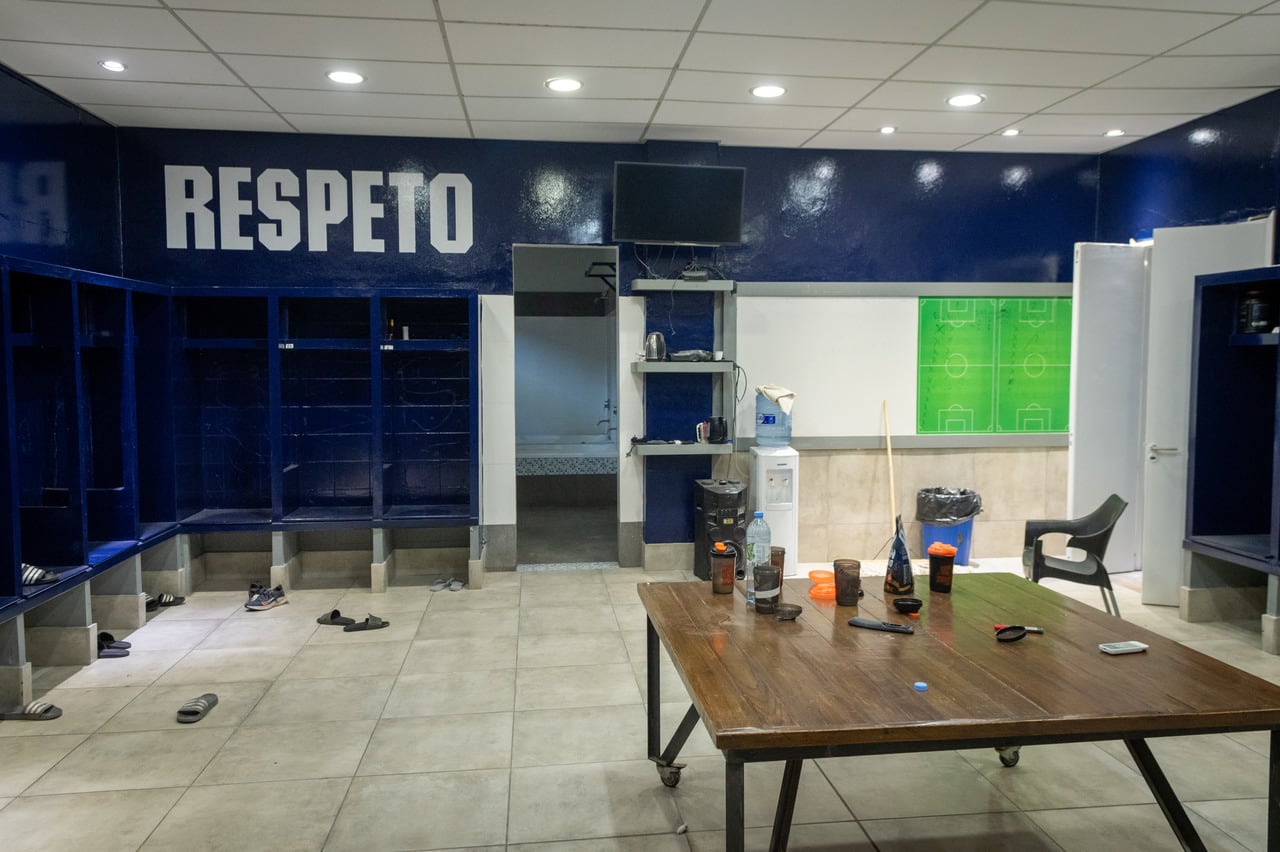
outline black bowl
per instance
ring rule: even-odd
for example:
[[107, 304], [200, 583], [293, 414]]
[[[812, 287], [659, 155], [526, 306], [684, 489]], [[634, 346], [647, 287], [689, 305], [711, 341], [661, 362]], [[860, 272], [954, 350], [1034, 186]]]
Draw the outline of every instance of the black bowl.
[[917, 598], [895, 598], [892, 603], [895, 609], [899, 612], [905, 614], [914, 614], [919, 612], [922, 607], [922, 600]]
[[782, 603], [777, 606], [776, 619], [784, 621], [794, 621], [802, 611], [803, 607], [796, 604]]

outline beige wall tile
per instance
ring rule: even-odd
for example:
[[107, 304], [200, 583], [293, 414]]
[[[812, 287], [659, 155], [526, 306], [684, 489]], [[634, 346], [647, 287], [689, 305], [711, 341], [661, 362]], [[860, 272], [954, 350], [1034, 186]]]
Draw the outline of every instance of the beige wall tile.
[[867, 451], [833, 452], [829, 460], [828, 479], [829, 498], [828, 515], [829, 522], [835, 524], [863, 523], [889, 517], [888, 482], [888, 468], [884, 454]]
[[1041, 448], [987, 450], [975, 453], [973, 485], [965, 486], [975, 489], [983, 498], [983, 519], [994, 521], [1023, 521], [1044, 516], [1046, 497], [1046, 452]]
[[975, 524], [971, 548], [971, 558], [1016, 557], [1022, 555], [1025, 527], [1025, 521], [980, 521]]
[[1068, 472], [1068, 448], [1051, 448], [1046, 451], [1046, 518], [1062, 518], [1066, 517]]
[[828, 527], [825, 523], [821, 524], [806, 524], [802, 522], [799, 526], [799, 561], [804, 562], [823, 562], [827, 560], [828, 544]]
[[799, 465], [798, 516], [799, 525], [824, 525], [828, 522], [830, 493], [828, 472], [830, 454], [822, 452], [801, 453]]

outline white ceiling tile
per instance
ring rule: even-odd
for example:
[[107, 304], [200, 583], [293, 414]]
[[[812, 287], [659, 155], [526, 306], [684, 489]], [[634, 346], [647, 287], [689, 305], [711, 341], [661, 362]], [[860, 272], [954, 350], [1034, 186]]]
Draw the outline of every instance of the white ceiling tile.
[[[8, 41], [0, 41], [0, 62], [27, 76], [85, 77], [117, 80], [235, 84], [240, 81], [211, 53], [148, 50], [139, 48], [106, 48], [87, 46]], [[104, 70], [96, 63], [107, 58], [117, 59], [128, 66], [126, 74], [115, 74]]]
[[1274, 55], [1280, 54], [1280, 15], [1266, 15], [1241, 18], [1172, 51], [1172, 55], [1237, 55], [1241, 54]]
[[[1153, 10], [1195, 12], [1213, 12], [1239, 14], [1253, 11], [1258, 4], [1258, 0], [1123, 0], [1122, 4], [1113, 0], [1070, 0], [1073, 4], [1085, 6], [1112, 6], [1121, 5], [1125, 7]], [[1035, 3], [1062, 4], [1066, 0], [1022, 0], [1022, 2]]]
[[1123, 129], [1126, 135], [1145, 136], [1194, 120], [1197, 115], [1063, 115], [1039, 114], [1024, 118], [1017, 124], [1023, 134], [1040, 135], [1102, 135], [1110, 129]]
[[1048, 113], [1138, 114], [1149, 113], [1164, 113], [1205, 114], [1217, 111], [1264, 94], [1270, 90], [1265, 88], [1195, 89], [1160, 89], [1146, 88], [1124, 89], [1096, 88], [1084, 91], [1046, 109]]
[[749, 128], [769, 128], [820, 129], [840, 115], [842, 110], [838, 108], [812, 107], [792, 107], [768, 104], [761, 105], [673, 101], [663, 101], [654, 119], [655, 123], [693, 125], [718, 125]]
[[303, 17], [287, 15], [183, 11], [177, 14], [214, 50], [220, 52], [299, 56], [324, 56], [347, 59], [373, 59], [393, 61], [447, 61], [438, 26], [435, 22], [328, 17]]
[[629, 0], [557, 0], [553, 3], [537, 2], [532, 3], [527, 0], [441, 0], [440, 4], [444, 20], [448, 22], [508, 23], [576, 27], [660, 29], [688, 31], [694, 25], [702, 5], [701, 0], [646, 0], [642, 4]]
[[272, 107], [283, 113], [361, 116], [380, 116], [414, 118], [463, 119], [461, 104], [456, 96], [390, 94], [261, 88], [257, 90]]
[[472, 95], [511, 97], [564, 98], [564, 94], [551, 91], [544, 84], [546, 80], [555, 77], [571, 77], [582, 82], [584, 87], [575, 95], [599, 98], [641, 98], [655, 100], [661, 96], [670, 74], [667, 69], [623, 68], [611, 68], [576, 66], [474, 65], [460, 64], [456, 66], [463, 94]]
[[289, 114], [284, 117], [301, 133], [420, 137], [467, 138], [471, 136], [466, 122], [462, 120], [372, 117], [329, 115], [305, 115]]
[[665, 96], [672, 100], [697, 100], [759, 104], [764, 102], [750, 93], [751, 88], [766, 83], [780, 85], [787, 89], [785, 95], [769, 102], [790, 105], [849, 107], [869, 92], [876, 85], [874, 80], [840, 79], [834, 78], [691, 71], [680, 70], [673, 78]]
[[670, 67], [675, 61], [686, 40], [686, 33], [612, 29], [597, 29], [476, 24], [449, 24], [447, 31], [454, 62], [479, 64], [492, 62], [497, 58], [508, 64], [549, 65], [567, 64], [624, 67]]
[[963, 112], [1032, 112], [1037, 111], [1078, 91], [1077, 87], [1052, 87], [981, 85], [968, 85], [945, 83], [920, 83], [893, 80], [886, 82], [858, 105], [861, 109], [867, 107], [926, 110], [955, 109], [946, 106], [946, 99], [955, 94], [967, 91], [976, 91], [986, 96], [986, 100], [972, 108], [965, 108]]
[[699, 33], [695, 35], [681, 61], [681, 68], [695, 70], [785, 74], [853, 78], [882, 78], [891, 74], [921, 51], [921, 45], [861, 43], [761, 36], [742, 36]]
[[432, 3], [421, 0], [362, 0], [356, 5], [347, 0], [261, 0], [169, 0], [168, 4], [171, 8], [237, 12], [267, 12], [282, 14], [374, 18], [415, 19], [435, 20], [434, 9]]
[[248, 88], [243, 86], [220, 86], [178, 83], [138, 82], [68, 78], [33, 77], [36, 82], [76, 104], [121, 105], [227, 110], [236, 111], [268, 111], [269, 107]]
[[100, 107], [92, 110], [102, 118], [120, 127], [156, 127], [210, 130], [270, 131], [289, 132], [293, 129], [274, 112], [240, 112], [159, 107], [112, 105]]
[[923, 111], [860, 108], [851, 110], [830, 126], [832, 130], [878, 132], [881, 127], [892, 126], [904, 133], [936, 133], [983, 134], [1001, 129], [1022, 119], [1025, 112], [1008, 113], [941, 111]]
[[717, 32], [921, 43], [932, 42], [981, 4], [975, 0], [820, 0], [788, 0], [784, 2], [757, 2], [745, 3], [740, 0], [713, 0], [699, 28], [703, 32]]
[[338, 62], [312, 58], [222, 54], [229, 66], [251, 86], [309, 89], [351, 92], [353, 88], [330, 82], [325, 75], [336, 67], [361, 72], [367, 78], [358, 88], [359, 92], [421, 94], [457, 94], [450, 67], [444, 63], [417, 63], [359, 60]]
[[1166, 56], [1155, 58], [1131, 70], [1107, 80], [1104, 85], [1108, 88], [1142, 87], [1147, 86], [1160, 88], [1197, 87], [1280, 87], [1280, 57], [1182, 57]]
[[582, 121], [590, 123], [646, 123], [652, 113], [656, 100], [608, 100], [584, 98], [543, 99], [469, 97], [466, 101], [469, 118], [477, 120], [504, 121]]
[[931, 151], [950, 151], [973, 141], [979, 137], [972, 135], [909, 133], [886, 135], [878, 133], [826, 130], [804, 145], [805, 149], [849, 149]]
[[1045, 50], [1126, 53], [1160, 53], [1231, 20], [1231, 16], [1199, 13], [1164, 12], [1080, 6], [995, 1], [988, 3], [944, 37], [941, 43], [950, 45]]
[[8, 0], [0, 5], [0, 31], [6, 39], [26, 41], [201, 51], [204, 47], [166, 9], [125, 6], [106, 6], [78, 3], [32, 2], [28, 0]]
[[130, 6], [161, 7], [164, 5], [162, 0], [77, 0], [84, 5], [117, 6]]
[[778, 147], [791, 148], [798, 147], [814, 133], [810, 130], [719, 127], [696, 127], [680, 125], [652, 125], [645, 137], [646, 140], [690, 141], [712, 142], [726, 146], [747, 147]]
[[[1280, 0], [1276, 0], [1278, 1], [1263, 8], [1258, 11], [1259, 14], [1280, 14]], [[1244, 0], [1236, 0], [1236, 2], [1244, 2]]]
[[574, 142], [635, 143], [640, 141], [644, 125], [621, 123], [606, 124], [546, 122], [494, 121], [473, 121], [472, 126], [476, 138]]
[[1083, 87], [1093, 85], [1142, 61], [1145, 57], [1134, 55], [1130, 56], [1013, 50], [988, 50], [972, 48], [938, 46], [930, 48], [894, 77], [899, 80], [945, 82], [957, 80], [981, 83], [1040, 86], [1068, 86]]
[[997, 135], [981, 137], [959, 149], [966, 152], [982, 152], [1028, 154], [1053, 153], [1068, 154], [1096, 154], [1119, 147], [1136, 140], [1127, 137], [1111, 138], [1096, 136], [1038, 136], [1022, 135], [1015, 137], [1005, 137]]

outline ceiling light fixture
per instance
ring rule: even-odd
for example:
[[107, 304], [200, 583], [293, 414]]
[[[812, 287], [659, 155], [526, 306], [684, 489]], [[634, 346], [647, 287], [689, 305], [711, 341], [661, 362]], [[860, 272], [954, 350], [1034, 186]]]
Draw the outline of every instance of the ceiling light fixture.
[[116, 60], [111, 60], [101, 60], [98, 64], [105, 70], [117, 73], [124, 72], [127, 68], [125, 64]]
[[544, 83], [545, 86], [553, 91], [560, 92], [571, 92], [579, 90], [583, 85], [580, 81], [572, 78], [562, 77], [549, 78]]
[[751, 94], [760, 98], [776, 98], [786, 93], [786, 89], [778, 85], [768, 84], [757, 86], [751, 89]]
[[1016, 128], [1008, 128], [1002, 131], [1002, 135], [1006, 137], [1014, 137], [1020, 135], [1020, 130]]
[[947, 99], [948, 104], [955, 107], [968, 107], [975, 106], [985, 100], [985, 96], [977, 93], [965, 93], [956, 95]]
[[895, 133], [897, 128], [894, 126], [882, 126], [879, 131], [882, 134], [889, 135]]
[[1125, 135], [1125, 131], [1122, 129], [1110, 129], [1105, 132], [1103, 136], [1110, 137], [1119, 137]]
[[326, 76], [330, 81], [341, 84], [350, 85], [354, 85], [364, 82], [364, 76], [354, 71], [336, 70], [328, 72]]

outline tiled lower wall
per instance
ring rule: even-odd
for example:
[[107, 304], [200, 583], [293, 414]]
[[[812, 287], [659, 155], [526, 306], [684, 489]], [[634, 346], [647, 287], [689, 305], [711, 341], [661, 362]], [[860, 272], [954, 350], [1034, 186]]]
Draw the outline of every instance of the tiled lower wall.
[[[1006, 449], [906, 450], [894, 451], [894, 473], [898, 512], [903, 516], [911, 556], [920, 556], [920, 525], [915, 519], [917, 490], [929, 487], [973, 488], [982, 496], [983, 510], [975, 521], [970, 559], [1019, 556], [1022, 552], [1025, 521], [1033, 518], [1066, 518], [1067, 448], [1010, 448]], [[835, 451], [801, 451], [799, 498], [799, 558], [801, 562], [826, 562], [840, 557], [865, 558], [888, 555], [887, 545], [893, 533], [889, 494], [888, 465], [884, 449]], [[748, 465], [741, 462], [718, 468], [715, 475], [744, 480], [749, 477]]]

